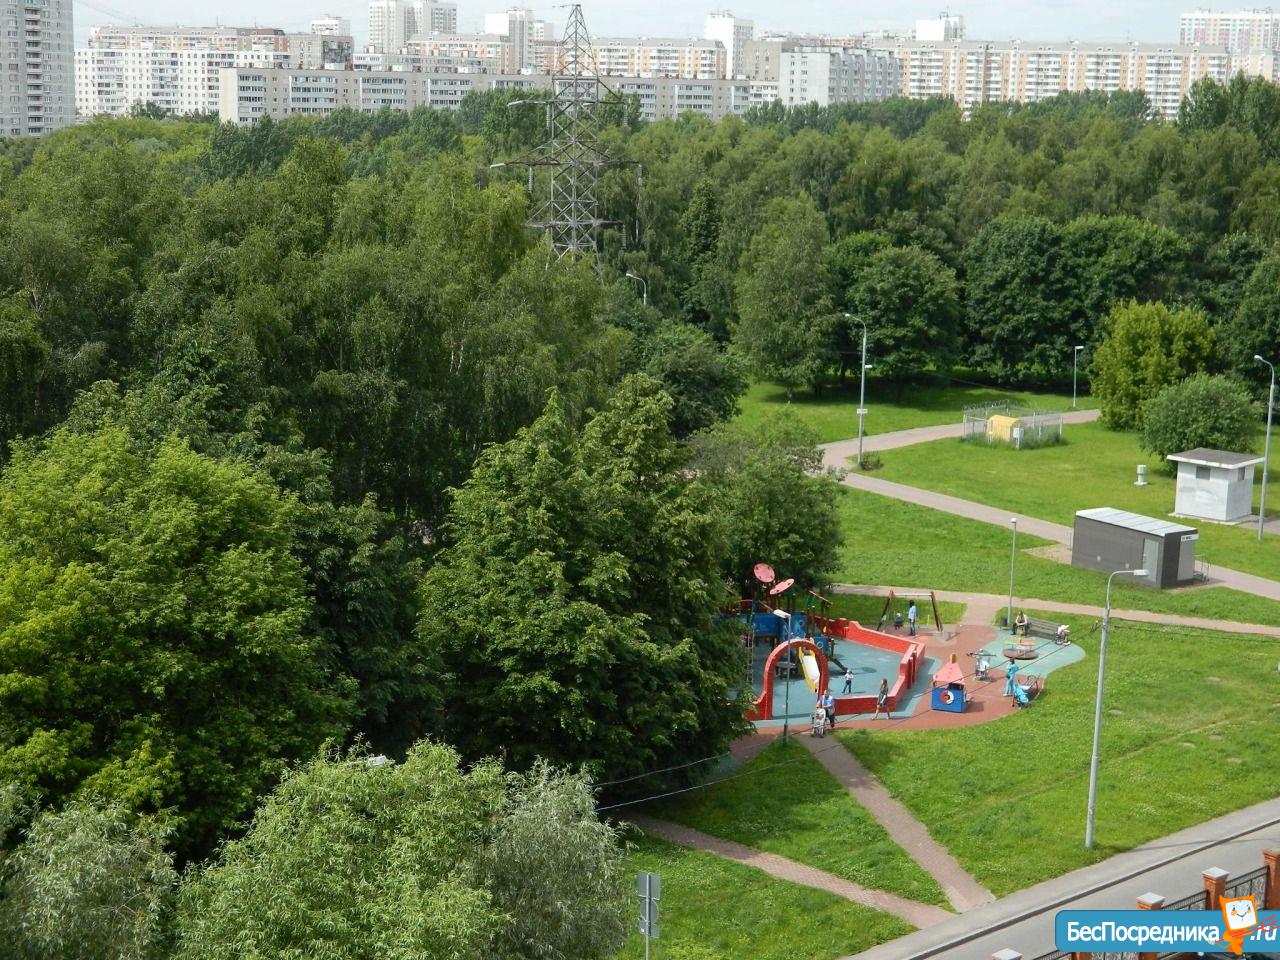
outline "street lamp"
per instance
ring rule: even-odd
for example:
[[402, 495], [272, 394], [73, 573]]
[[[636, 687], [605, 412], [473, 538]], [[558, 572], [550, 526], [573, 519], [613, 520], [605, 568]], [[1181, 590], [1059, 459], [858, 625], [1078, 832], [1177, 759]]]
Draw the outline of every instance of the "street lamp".
[[846, 312], [843, 316], [847, 319], [856, 319], [862, 325], [863, 331], [861, 346], [860, 379], [860, 397], [857, 411], [858, 419], [858, 440], [857, 467], [861, 470], [863, 461], [864, 417], [867, 411], [865, 405], [865, 378], [866, 370], [870, 369], [866, 361], [868, 333], [865, 321], [861, 318], [854, 318]]
[[643, 278], [633, 272], [629, 271], [625, 274], [626, 277], [640, 282], [642, 286], [642, 301], [643, 305], [647, 306], [647, 281]]
[[1109, 631], [1110, 609], [1110, 592], [1114, 576], [1122, 574], [1138, 577], [1144, 577], [1148, 575], [1147, 569], [1140, 569], [1114, 571], [1108, 577], [1102, 623], [1102, 629], [1099, 656], [1098, 679], [1088, 798], [1086, 829], [1084, 845], [1087, 849], [1091, 849], [1093, 845], [1096, 803], [1096, 795], [1101, 723], [1106, 650]]
[[1265, 517], [1265, 498], [1268, 480], [1269, 452], [1273, 410], [1275, 405], [1276, 371], [1274, 364], [1255, 354], [1254, 359], [1267, 365], [1270, 369], [1271, 377], [1268, 398], [1266, 437], [1264, 447], [1264, 458], [1262, 487], [1260, 497], [1258, 528], [1258, 541], [1262, 542]]
[[1017, 517], [1011, 518], [1012, 530], [1011, 555], [1010, 568], [1010, 580], [1008, 601], [1007, 624], [1010, 630], [1013, 631], [1013, 615], [1012, 611], [1013, 603], [1016, 550]]
[[787, 636], [786, 661], [787, 667], [787, 679], [784, 697], [785, 701], [784, 710], [784, 727], [782, 736], [783, 742], [787, 740], [789, 728], [789, 696], [791, 684], [791, 655], [793, 638], [791, 634], [790, 623], [791, 615], [786, 611], [779, 609], [775, 609], [771, 612], [783, 622], [783, 628], [786, 632]]
[[1072, 408], [1075, 409], [1077, 404], [1077, 367], [1079, 354], [1085, 349], [1083, 345], [1075, 345], [1073, 355], [1073, 393]]

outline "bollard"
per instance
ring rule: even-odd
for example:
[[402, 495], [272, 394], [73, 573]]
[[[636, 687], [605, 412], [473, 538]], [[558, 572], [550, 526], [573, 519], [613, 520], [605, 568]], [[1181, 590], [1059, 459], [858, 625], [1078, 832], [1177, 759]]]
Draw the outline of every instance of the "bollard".
[[992, 954], [991, 960], [1023, 960], [1022, 954], [1012, 949], [1003, 949]]
[[1217, 912], [1220, 908], [1220, 900], [1224, 893], [1227, 880], [1230, 874], [1226, 871], [1215, 867], [1203, 871], [1202, 876], [1206, 893], [1206, 909]]
[[1264, 864], [1267, 869], [1266, 880], [1265, 909], [1280, 909], [1280, 849], [1263, 849], [1263, 856]]
[[[1164, 897], [1151, 891], [1137, 898], [1137, 910], [1159, 910], [1163, 908], [1166, 902]], [[1159, 954], [1155, 951], [1140, 951], [1137, 955], [1138, 960], [1157, 960]]]

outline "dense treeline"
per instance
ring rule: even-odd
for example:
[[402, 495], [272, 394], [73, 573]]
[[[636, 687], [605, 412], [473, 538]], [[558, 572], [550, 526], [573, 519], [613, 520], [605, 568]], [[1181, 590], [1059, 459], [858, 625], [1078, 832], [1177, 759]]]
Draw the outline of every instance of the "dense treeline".
[[[1178, 319], [1213, 356], [1178, 372], [1252, 371], [1247, 358], [1280, 341], [1280, 160], [1276, 88], [1240, 80], [1197, 85], [1176, 125], [1153, 119], [1142, 96], [1069, 96], [1023, 109], [989, 105], [967, 120], [946, 100], [762, 111], [714, 124], [695, 118], [643, 126], [628, 103], [611, 107], [603, 140], [616, 157], [640, 162], [605, 174], [602, 261], [559, 259], [524, 225], [530, 208], [523, 177], [501, 166], [541, 140], [541, 112], [508, 107], [506, 97], [469, 97], [460, 110], [265, 122], [248, 129], [137, 116], [0, 146], [0, 778], [6, 825], [51, 843], [83, 830], [156, 876], [240, 833], [255, 804], [291, 765], [309, 759], [321, 794], [362, 761], [313, 759], [327, 742], [409, 759], [422, 738], [447, 741], [468, 763], [495, 756], [522, 772], [547, 759], [619, 780], [718, 754], [740, 727], [741, 664], [732, 637], [713, 624], [714, 608], [756, 559], [815, 582], [835, 558], [833, 489], [810, 475], [819, 462], [811, 437], [784, 417], [759, 434], [727, 426], [750, 372], [813, 388], [848, 370], [864, 320], [879, 374], [898, 382], [964, 362], [999, 382], [1050, 382], [1070, 371], [1073, 344], [1099, 344], [1117, 303], [1168, 301], [1134, 316]], [[251, 831], [201, 886], [199, 897], [226, 897], [259, 841]], [[289, 836], [289, 782], [256, 823], [283, 845]], [[519, 937], [488, 914], [475, 914], [474, 941]], [[6, 889], [17, 903], [35, 865], [16, 853]], [[606, 915], [598, 942], [617, 939]]]

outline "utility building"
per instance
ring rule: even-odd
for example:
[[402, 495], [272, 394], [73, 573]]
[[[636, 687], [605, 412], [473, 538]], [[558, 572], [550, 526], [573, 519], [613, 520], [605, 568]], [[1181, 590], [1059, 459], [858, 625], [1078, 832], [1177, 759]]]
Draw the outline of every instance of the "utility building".
[[1072, 551], [1072, 565], [1109, 573], [1121, 570], [1146, 569], [1147, 577], [1133, 578], [1152, 586], [1164, 588], [1191, 583], [1195, 578], [1195, 551], [1198, 533], [1195, 528], [1110, 508], [1097, 508], [1076, 512]]
[[1167, 456], [1168, 461], [1178, 463], [1174, 514], [1228, 523], [1240, 521], [1253, 515], [1252, 507], [1255, 467], [1265, 459], [1256, 455], [1198, 448]]

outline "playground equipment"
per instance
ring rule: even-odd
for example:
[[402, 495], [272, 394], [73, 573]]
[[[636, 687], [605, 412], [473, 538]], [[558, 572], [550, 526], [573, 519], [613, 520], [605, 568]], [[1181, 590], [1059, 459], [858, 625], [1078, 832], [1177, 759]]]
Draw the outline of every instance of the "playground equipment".
[[1018, 683], [1016, 677], [1018, 670], [1017, 662], [1010, 660], [1006, 676], [1006, 682], [1004, 696], [1013, 698], [1017, 707], [1024, 708], [1028, 706], [1030, 702], [1043, 688], [1043, 678], [1029, 674], [1025, 679], [1025, 684]]
[[931, 709], [946, 712], [963, 713], [966, 707], [967, 698], [963, 672], [957, 660], [956, 654], [952, 653], [950, 661], [934, 674], [931, 696]]
[[[893, 612], [897, 601], [927, 600], [933, 615], [933, 621], [938, 631], [942, 633], [943, 629], [935, 591], [897, 591], [889, 590], [886, 595], [884, 608], [879, 619], [879, 626], [882, 630], [888, 621], [889, 615]], [[895, 627], [901, 626], [901, 620], [895, 617]]]

